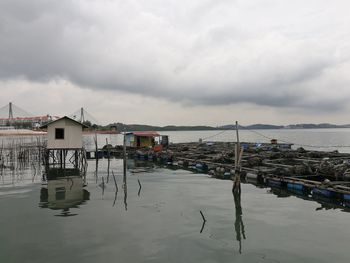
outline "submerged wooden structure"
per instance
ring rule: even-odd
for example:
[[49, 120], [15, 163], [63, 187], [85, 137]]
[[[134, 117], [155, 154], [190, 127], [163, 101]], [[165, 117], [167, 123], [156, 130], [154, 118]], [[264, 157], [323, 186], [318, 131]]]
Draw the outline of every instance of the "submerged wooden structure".
[[36, 175], [41, 173], [42, 165], [45, 151], [46, 143], [42, 136], [35, 137], [37, 138], [32, 137], [31, 140], [25, 140], [22, 138], [16, 137], [10, 140], [2, 141], [0, 145], [0, 176], [4, 182], [4, 175], [11, 175], [13, 180], [17, 173], [20, 173], [29, 168], [32, 168], [33, 172], [33, 181]]

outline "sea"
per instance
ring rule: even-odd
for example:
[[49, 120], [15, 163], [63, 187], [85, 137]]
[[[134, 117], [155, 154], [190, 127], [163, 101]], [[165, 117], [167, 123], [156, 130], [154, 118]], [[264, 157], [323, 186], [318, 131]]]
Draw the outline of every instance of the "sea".
[[[96, 167], [96, 160], [89, 160], [86, 180], [74, 179], [43, 181], [43, 168], [29, 166], [21, 169], [13, 168], [0, 169], [0, 263], [25, 262], [85, 262], [284, 262], [350, 262], [350, 208], [325, 199], [315, 199], [301, 193], [268, 187], [252, 181], [242, 184], [242, 194], [239, 201], [232, 196], [232, 181], [215, 179], [205, 174], [133, 159], [128, 159], [125, 181], [123, 175], [123, 160], [111, 159], [109, 173], [107, 159], [100, 159]], [[297, 130], [239, 130], [240, 141], [259, 143], [267, 142], [272, 138], [285, 143], [293, 143], [295, 148], [302, 147], [315, 150], [350, 152], [350, 129]], [[160, 133], [169, 135], [171, 143], [203, 141], [236, 141], [236, 131], [173, 131]], [[98, 143], [101, 148], [107, 142], [113, 145], [122, 144], [122, 135], [98, 135]], [[31, 137], [0, 137], [0, 145], [8, 145], [21, 141], [36, 141]], [[93, 136], [84, 136], [84, 144], [87, 149], [94, 147]]]

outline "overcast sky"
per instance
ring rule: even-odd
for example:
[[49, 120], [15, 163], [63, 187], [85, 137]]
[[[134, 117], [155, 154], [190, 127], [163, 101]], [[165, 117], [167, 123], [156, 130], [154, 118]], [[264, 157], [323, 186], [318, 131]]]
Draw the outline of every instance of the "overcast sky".
[[159, 125], [176, 124], [194, 125], [198, 124], [217, 125], [232, 123], [236, 120], [243, 124], [260, 123], [284, 124], [306, 122], [350, 123], [350, 4], [347, 0], [177, 0], [0, 0], [0, 107], [10, 101], [34, 114], [49, 114], [63, 115], [72, 113], [82, 106], [103, 124], [116, 121], [127, 123], [143, 123]]

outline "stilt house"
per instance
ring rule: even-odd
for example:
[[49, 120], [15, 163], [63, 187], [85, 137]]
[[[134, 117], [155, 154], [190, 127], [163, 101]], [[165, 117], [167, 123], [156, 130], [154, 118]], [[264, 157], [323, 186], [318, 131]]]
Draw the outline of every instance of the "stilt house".
[[82, 134], [84, 128], [88, 128], [89, 127], [75, 120], [66, 116], [51, 122], [41, 127], [43, 129], [47, 129], [47, 138], [46, 161], [46, 165], [48, 169], [54, 171], [50, 168], [55, 168], [59, 167], [61, 171], [54, 170], [58, 173], [62, 173], [62, 170], [64, 170], [64, 174], [67, 175], [68, 167], [72, 167], [75, 171], [70, 170], [75, 173], [77, 169], [81, 172], [85, 170], [86, 158], [85, 150], [83, 149]]

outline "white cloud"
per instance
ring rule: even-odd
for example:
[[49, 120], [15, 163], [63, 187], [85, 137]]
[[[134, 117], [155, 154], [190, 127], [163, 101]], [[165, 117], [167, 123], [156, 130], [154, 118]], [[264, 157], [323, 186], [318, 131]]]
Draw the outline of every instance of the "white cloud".
[[[183, 107], [190, 108], [198, 115], [197, 109], [222, 112], [224, 108], [238, 108], [242, 105], [254, 105], [255, 109], [268, 109], [268, 116], [275, 116], [270, 109], [292, 109], [303, 112], [315, 120], [317, 111], [324, 115], [347, 110], [347, 102], [350, 98], [348, 73], [350, 68], [349, 34], [350, 18], [347, 13], [350, 6], [348, 1], [337, 0], [330, 3], [324, 0], [294, 1], [257, 0], [251, 1], [230, 1], [196, 0], [190, 1], [160, 0], [86, 1], [2, 0], [0, 5], [0, 77], [4, 83], [15, 83], [19, 90], [29, 93], [39, 89], [47, 97], [46, 101], [58, 99], [50, 106], [57, 104], [53, 109], [59, 111], [66, 102], [66, 94], [79, 92], [67, 100], [75, 104], [87, 104], [95, 109], [96, 97], [109, 104], [103, 97], [117, 97], [121, 94], [130, 101], [161, 101], [167, 109], [174, 107], [179, 115]], [[120, 110], [120, 106], [112, 105], [111, 109]], [[157, 117], [164, 122], [168, 119]], [[102, 116], [106, 121], [111, 118]], [[128, 106], [119, 101], [120, 105]]]

